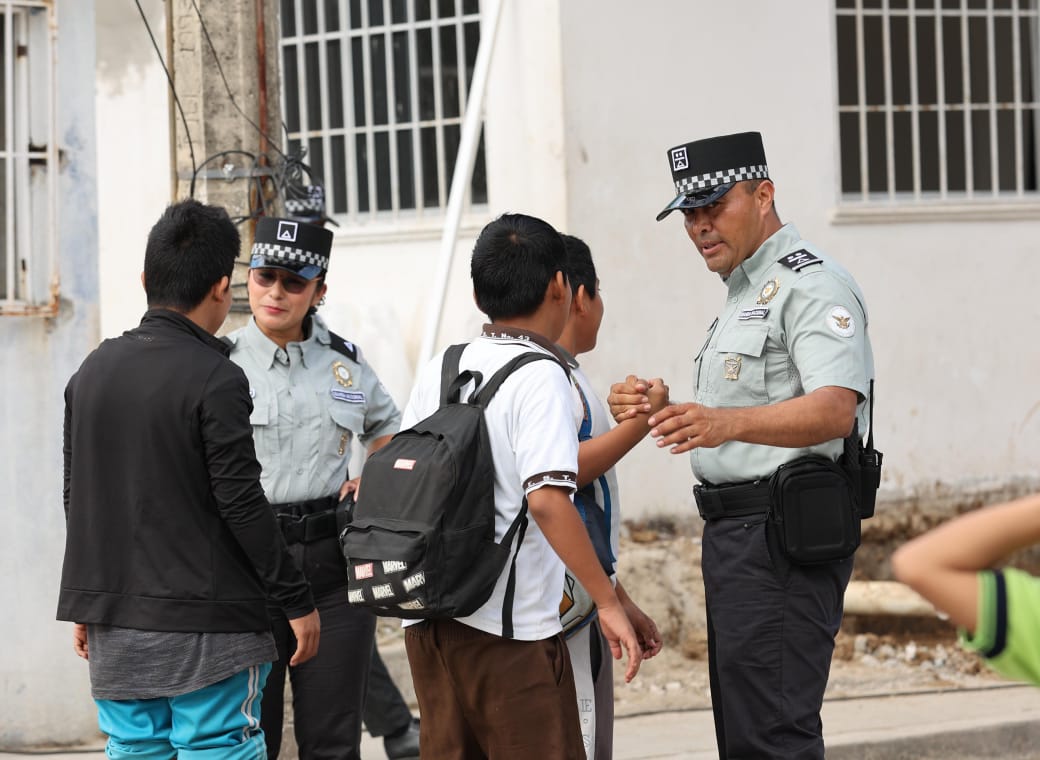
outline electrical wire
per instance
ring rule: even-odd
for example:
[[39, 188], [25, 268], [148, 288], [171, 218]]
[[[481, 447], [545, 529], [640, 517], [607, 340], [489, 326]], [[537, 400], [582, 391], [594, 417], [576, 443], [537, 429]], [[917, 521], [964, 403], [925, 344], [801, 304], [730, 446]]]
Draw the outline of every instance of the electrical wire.
[[189, 197], [194, 197], [195, 179], [197, 172], [196, 161], [193, 144], [184, 111], [176, 91], [172, 77], [159, 49], [158, 45], [139, 0], [134, 0], [163, 70], [165, 74], [182, 122], [186, 137], [193, 171], [193, 176], [189, 190]]
[[[285, 159], [289, 158], [277, 146], [274, 140], [257, 125], [243, 110], [237, 103], [223, 70], [218, 53], [213, 43], [200, 8], [195, 0], [190, 0], [199, 19], [202, 31], [216, 63], [218, 71], [225, 87], [230, 101], [233, 106], [246, 121], [262, 136], [267, 140], [272, 149]], [[265, 73], [260, 72], [261, 77]]]

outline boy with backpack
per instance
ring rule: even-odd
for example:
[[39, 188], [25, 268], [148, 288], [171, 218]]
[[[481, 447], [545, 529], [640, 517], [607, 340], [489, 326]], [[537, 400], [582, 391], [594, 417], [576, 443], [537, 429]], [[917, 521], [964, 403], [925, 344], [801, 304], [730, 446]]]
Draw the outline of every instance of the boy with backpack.
[[[501, 540], [525, 507], [531, 519], [521, 522], [515, 541], [503, 542], [511, 553], [486, 602], [466, 617], [408, 620], [405, 641], [422, 720], [420, 742], [423, 756], [448, 760], [497, 757], [579, 760], [584, 757], [571, 667], [558, 616], [565, 562], [597, 604], [601, 625], [615, 659], [628, 652], [627, 681], [636, 676], [642, 656], [640, 645], [610, 582], [601, 568], [571, 498], [578, 471], [577, 431], [582, 411], [565, 362], [555, 345], [568, 319], [572, 294], [566, 280], [564, 243], [557, 232], [543, 220], [509, 213], [486, 225], [475, 245], [470, 266], [477, 306], [490, 317], [480, 336], [464, 348], [458, 362], [464, 373], [480, 375], [462, 391], [468, 392], [523, 353], [545, 354], [550, 360], [533, 361], [512, 371], [483, 412], [494, 465], [495, 538]], [[422, 369], [401, 421], [404, 430], [438, 411], [442, 395], [442, 360], [439, 356]], [[364, 504], [364, 489], [373, 487], [367, 472], [358, 507]]]
[[[569, 319], [557, 343], [566, 358], [583, 404], [583, 419], [579, 431], [579, 462], [575, 503], [583, 517], [603, 567], [614, 582], [616, 594], [636, 632], [645, 660], [655, 656], [661, 649], [661, 637], [656, 625], [628, 596], [615, 571], [619, 545], [620, 511], [615, 464], [650, 432], [646, 421], [649, 415], [668, 405], [668, 388], [660, 378], [648, 381], [647, 395], [652, 409], [615, 425], [575, 358], [595, 348], [604, 310], [600, 284], [588, 245], [576, 236], [564, 235], [567, 275], [572, 294]], [[613, 737], [613, 683], [611, 659], [604, 654], [605, 645], [594, 604], [577, 580], [568, 571], [560, 611], [575, 680], [579, 714], [587, 760], [611, 760]]]

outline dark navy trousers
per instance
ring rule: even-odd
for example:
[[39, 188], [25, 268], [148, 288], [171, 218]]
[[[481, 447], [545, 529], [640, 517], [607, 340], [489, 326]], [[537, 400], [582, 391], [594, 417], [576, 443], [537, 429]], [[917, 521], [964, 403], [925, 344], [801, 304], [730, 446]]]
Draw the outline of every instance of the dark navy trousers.
[[705, 523], [702, 546], [702, 567], [707, 607], [709, 672], [719, 756], [724, 760], [764, 760], [768, 758], [797, 758], [801, 760], [824, 760], [824, 748], [820, 713], [834, 646], [834, 639], [842, 619], [844, 592], [852, 574], [852, 559], [812, 566], [793, 565], [784, 555], [766, 515], [745, 518], [724, 518]]

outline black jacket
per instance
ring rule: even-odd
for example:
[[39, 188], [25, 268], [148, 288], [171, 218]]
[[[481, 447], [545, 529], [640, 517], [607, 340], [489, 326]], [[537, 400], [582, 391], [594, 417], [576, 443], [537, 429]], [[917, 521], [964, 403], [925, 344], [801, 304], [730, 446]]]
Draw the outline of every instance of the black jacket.
[[146, 313], [139, 327], [100, 344], [86, 359], [65, 388], [64, 501], [67, 523], [67, 537], [57, 618], [155, 631], [234, 632], [269, 630], [267, 599], [282, 607], [291, 619], [314, 609], [309, 587], [292, 559], [259, 482], [260, 467], [255, 457], [249, 414], [252, 406], [244, 372], [227, 358], [228, 347], [181, 314], [155, 308]]

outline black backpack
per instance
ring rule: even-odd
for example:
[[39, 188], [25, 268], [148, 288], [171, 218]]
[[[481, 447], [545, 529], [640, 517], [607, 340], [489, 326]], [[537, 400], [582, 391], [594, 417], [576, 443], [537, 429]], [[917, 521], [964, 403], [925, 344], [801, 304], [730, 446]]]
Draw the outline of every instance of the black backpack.
[[[490, 596], [510, 556], [514, 537], [518, 534], [517, 554], [528, 522], [526, 499], [500, 543], [495, 541], [494, 464], [483, 412], [510, 373], [533, 361], [554, 358], [544, 353], [529, 352], [516, 357], [496, 372], [482, 388], [482, 373], [466, 370], [459, 372], [457, 363], [466, 344], [453, 345], [445, 352], [442, 368], [440, 406], [435, 413], [399, 433], [366, 460], [358, 499], [339, 538], [348, 569], [348, 601], [379, 615], [416, 619], [464, 617], [476, 611]], [[512, 601], [515, 588], [516, 556], [514, 552], [507, 585], [503, 614], [503, 637], [512, 637]], [[465, 402], [460, 399], [461, 389], [472, 380], [476, 389]]]

